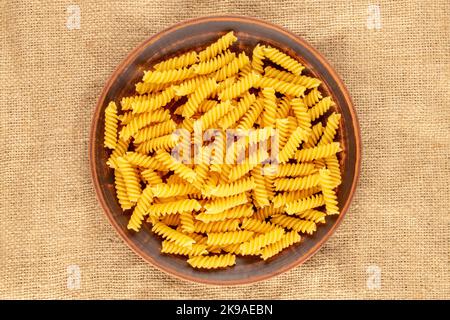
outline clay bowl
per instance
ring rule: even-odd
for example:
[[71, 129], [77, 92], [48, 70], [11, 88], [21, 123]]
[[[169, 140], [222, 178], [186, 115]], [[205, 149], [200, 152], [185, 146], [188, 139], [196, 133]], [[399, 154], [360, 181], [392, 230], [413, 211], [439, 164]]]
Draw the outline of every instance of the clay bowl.
[[[337, 74], [323, 56], [298, 36], [278, 26], [254, 18], [235, 16], [215, 16], [195, 19], [177, 24], [151, 37], [135, 48], [117, 68], [105, 85], [97, 104], [92, 121], [90, 140], [90, 163], [93, 181], [98, 200], [112, 225], [132, 250], [152, 265], [170, 274], [180, 278], [202, 283], [223, 285], [246, 284], [275, 276], [303, 263], [315, 253], [334, 232], [344, 217], [355, 191], [360, 169], [361, 142], [357, 117], [350, 97], [344, 85]], [[145, 225], [139, 234], [126, 229], [129, 216], [123, 213], [116, 199], [113, 172], [105, 163], [110, 153], [103, 147], [104, 131], [104, 111], [110, 99], [119, 102], [122, 97], [134, 93], [134, 84], [140, 80], [145, 69], [163, 59], [180, 54], [193, 49], [200, 49], [211, 43], [229, 30], [234, 30], [239, 40], [237, 44], [239, 50], [246, 50], [249, 55], [256, 44], [262, 42], [281, 49], [292, 56], [296, 56], [307, 68], [308, 73], [323, 80], [321, 91], [332, 96], [336, 104], [336, 110], [342, 114], [341, 128], [338, 137], [344, 151], [339, 154], [341, 164], [343, 181], [338, 191], [338, 199], [341, 210], [341, 215], [327, 217], [327, 224], [319, 226], [317, 232], [311, 236], [304, 236], [301, 244], [291, 247], [266, 262], [255, 258], [239, 258], [235, 267], [212, 271], [201, 271], [190, 268], [184, 258], [160, 254], [161, 240], [150, 232], [149, 227]]]

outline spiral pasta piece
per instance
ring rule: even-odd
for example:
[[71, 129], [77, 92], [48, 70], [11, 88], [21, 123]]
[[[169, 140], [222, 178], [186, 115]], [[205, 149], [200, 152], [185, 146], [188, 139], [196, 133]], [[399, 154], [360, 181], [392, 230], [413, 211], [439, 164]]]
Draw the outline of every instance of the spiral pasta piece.
[[252, 60], [251, 65], [253, 69], [257, 71], [258, 73], [262, 74], [264, 70], [263, 67], [263, 63], [264, 65], [263, 59], [265, 58], [264, 53], [265, 46], [259, 44], [255, 46], [254, 50], [253, 48]]
[[169, 110], [160, 109], [147, 113], [143, 113], [138, 116], [133, 118], [127, 125], [122, 128], [119, 135], [122, 140], [128, 140], [130, 137], [135, 135], [140, 129], [153, 123], [157, 123], [166, 121], [170, 120], [170, 115]]
[[196, 189], [193, 185], [189, 184], [179, 183], [173, 183], [169, 184], [161, 184], [155, 185], [152, 189], [154, 196], [160, 198], [164, 198], [178, 196], [183, 196], [195, 193], [198, 193], [198, 189]]
[[306, 89], [304, 86], [297, 85], [290, 82], [286, 82], [275, 78], [271, 78], [265, 76], [260, 78], [258, 82], [258, 86], [261, 87], [271, 87], [275, 89], [275, 91], [285, 94], [290, 96], [301, 97], [303, 96]]
[[302, 190], [318, 186], [320, 181], [318, 172], [314, 174], [308, 175], [303, 177], [291, 178], [279, 178], [275, 180], [275, 185], [276, 191], [289, 191]]
[[193, 244], [191, 248], [181, 246], [171, 241], [165, 240], [162, 243], [161, 253], [180, 255], [187, 256], [199, 256], [208, 254], [207, 247], [206, 245], [202, 244]]
[[142, 191], [141, 188], [138, 175], [135, 168], [133, 168], [129, 162], [123, 157], [118, 157], [117, 162], [118, 168], [125, 182], [128, 197], [131, 202], [136, 202], [140, 196]]
[[320, 140], [317, 144], [319, 146], [328, 144], [332, 142], [333, 142], [335, 136], [338, 128], [339, 126], [341, 115], [338, 113], [333, 113], [327, 118], [327, 123]]
[[245, 114], [251, 106], [256, 100], [256, 96], [253, 94], [246, 94], [241, 97], [235, 108], [234, 107], [222, 118], [217, 122], [220, 127], [225, 130], [233, 126], [241, 117], [245, 115]]
[[278, 225], [288, 229], [291, 229], [297, 232], [300, 232], [309, 234], [313, 234], [317, 229], [316, 224], [312, 221], [299, 219], [297, 218], [284, 215], [279, 215], [271, 218], [271, 222], [276, 225]]
[[152, 204], [153, 200], [153, 195], [150, 186], [147, 186], [142, 192], [138, 200], [135, 208], [131, 216], [127, 226], [127, 229], [136, 231], [137, 232], [140, 230], [142, 222], [147, 213], [148, 208]]
[[229, 87], [218, 93], [219, 100], [223, 101], [232, 99], [240, 96], [251, 88], [257, 84], [261, 76], [257, 72], [252, 72], [247, 75], [241, 78], [235, 83]]
[[286, 203], [294, 201], [300, 199], [306, 198], [321, 191], [321, 188], [318, 186], [310, 188], [301, 190], [298, 190], [278, 193], [273, 199], [273, 204], [272, 204], [274, 208], [282, 208], [284, 207]]
[[246, 195], [245, 193], [241, 193], [241, 194], [229, 196], [227, 197], [217, 198], [211, 201], [204, 205], [205, 211], [207, 213], [218, 213], [232, 208], [243, 204], [246, 204], [248, 200]]
[[195, 242], [195, 240], [188, 236], [180, 232], [173, 229], [166, 225], [161, 222], [157, 222], [152, 226], [152, 231], [157, 234], [168, 240], [172, 241], [176, 244], [180, 246], [185, 247], [192, 248], [192, 246]]
[[280, 151], [279, 156], [278, 158], [280, 163], [284, 163], [294, 156], [295, 153], [300, 144], [307, 139], [308, 135], [307, 131], [300, 127], [298, 127], [292, 134], [289, 138], [282, 150]]
[[181, 227], [182, 232], [186, 233], [190, 233], [194, 232], [194, 218], [191, 212], [181, 212], [179, 215], [180, 219]]
[[320, 86], [321, 82], [319, 79], [305, 76], [301, 76], [295, 75], [289, 72], [283, 71], [269, 66], [264, 69], [264, 76], [277, 79], [306, 87], [307, 89], [316, 88]]
[[175, 147], [179, 141], [179, 137], [175, 134], [170, 134], [151, 139], [143, 142], [136, 148], [136, 152], [143, 154], [148, 154], [148, 153], [159, 149], [168, 151]]
[[[276, 119], [275, 124], [276, 129], [278, 129], [278, 134], [279, 132], [278, 139], [278, 145], [280, 150], [282, 150], [292, 132], [290, 129], [291, 129], [292, 120], [291, 120], [287, 118], [282, 118], [284, 119]], [[297, 127], [295, 118], [291, 117], [295, 122], [294, 123], [295, 128], [294, 129]]]
[[263, 260], [267, 260], [281, 252], [283, 250], [291, 246], [296, 243], [300, 243], [301, 239], [300, 235], [296, 232], [295, 231], [291, 231], [282, 236], [282, 238], [276, 242], [265, 247], [261, 249], [260, 253], [261, 257]]
[[308, 210], [307, 210], [296, 215], [300, 218], [301, 218], [315, 222], [316, 224], [319, 223], [325, 223], [325, 219], [326, 215], [324, 212], [318, 210], [310, 209]]
[[234, 108], [235, 107], [231, 105], [231, 102], [227, 100], [218, 104], [202, 115], [197, 121], [201, 123], [201, 127], [204, 131], [205, 130], [209, 128], [215, 124], [217, 120], [221, 119], [224, 115]]
[[281, 164], [276, 167], [275, 177], [294, 177], [310, 175], [316, 171], [315, 168], [314, 164], [310, 163], [290, 163], [286, 164]]
[[190, 94], [197, 90], [197, 88], [208, 78], [205, 76], [196, 76], [196, 77], [188, 79], [184, 81], [177, 85], [173, 86], [174, 93], [178, 96], [185, 96]]
[[158, 63], [153, 66], [155, 70], [162, 71], [170, 70], [174, 69], [178, 69], [190, 66], [198, 61], [198, 56], [196, 52], [192, 51], [169, 59], [167, 59]]
[[137, 132], [134, 136], [134, 142], [136, 143], [140, 143], [146, 141], [172, 133], [176, 128], [176, 124], [171, 118], [170, 120], [156, 124], [151, 126], [145, 127]]
[[308, 113], [310, 117], [311, 121], [313, 121], [317, 119], [328, 111], [331, 107], [335, 105], [335, 104], [331, 99], [329, 96], [322, 99], [312, 107], [308, 109]]
[[153, 111], [158, 109], [166, 105], [176, 96], [175, 91], [173, 87], [169, 87], [161, 92], [154, 95], [147, 99], [139, 100], [131, 102], [131, 107], [134, 113], [139, 114]]
[[229, 63], [236, 58], [236, 54], [228, 50], [223, 53], [222, 54], [215, 57], [210, 60], [207, 60], [199, 63], [193, 66], [192, 68], [196, 74], [205, 75], [216, 71], [224, 66]]
[[324, 129], [322, 123], [320, 122], [311, 127], [313, 128], [312, 129], [307, 141], [303, 143], [302, 147], [305, 149], [308, 148], [312, 148], [316, 145], [320, 138], [323, 133]]
[[262, 126], [265, 127], [273, 127], [275, 124], [276, 115], [277, 109], [275, 91], [273, 88], [267, 87], [268, 88], [263, 88], [261, 92], [262, 92], [263, 99], [264, 109], [262, 116]]
[[291, 106], [295, 116], [297, 120], [297, 125], [308, 133], [308, 137], [312, 129], [310, 116], [309, 115], [307, 111], [308, 110], [304, 103], [302, 99], [298, 98], [295, 98], [291, 100]]
[[232, 254], [223, 254], [225, 255], [203, 256], [198, 256], [192, 257], [187, 260], [188, 264], [194, 268], [213, 269], [223, 268], [235, 265], [236, 261], [236, 256]]
[[195, 221], [194, 226], [194, 232], [201, 233], [215, 233], [235, 231], [239, 229], [240, 220], [238, 219], [230, 219], [222, 221], [217, 221], [205, 223], [201, 221]]
[[304, 104], [309, 108], [313, 106], [317, 103], [322, 99], [322, 95], [320, 91], [316, 88], [315, 88], [309, 92], [303, 99]]
[[178, 69], [173, 69], [161, 71], [145, 71], [143, 76], [142, 81], [146, 83], [156, 83], [160, 84], [173, 82], [176, 81], [181, 81], [191, 77], [195, 75], [194, 71], [190, 68], [182, 68]]
[[197, 200], [193, 199], [183, 199], [181, 200], [177, 200], [169, 202], [153, 204], [147, 209], [150, 215], [153, 215], [159, 217], [167, 215], [191, 211], [196, 210], [201, 210], [201, 205]]
[[198, 55], [200, 62], [203, 62], [208, 60], [212, 58], [229, 48], [233, 43], [237, 41], [237, 39], [233, 31], [230, 31], [215, 42], [206, 48], [202, 51], [198, 53]]
[[[214, 78], [218, 81], [226, 81], [234, 76], [241, 70], [245, 67], [249, 65], [250, 65], [250, 61], [248, 57], [245, 53], [246, 52], [243, 52], [238, 55], [238, 57], [233, 60], [229, 63], [220, 69], [214, 74]], [[224, 89], [223, 87], [222, 90]]]
[[262, 167], [261, 165], [257, 165], [254, 169], [251, 170], [251, 176], [254, 180], [255, 184], [255, 187], [253, 191], [253, 196], [255, 203], [256, 206], [260, 208], [266, 207], [270, 204], [268, 191], [266, 189], [264, 178], [262, 174]]
[[162, 222], [167, 225], [170, 226], [178, 227], [180, 223], [180, 215], [178, 214], [170, 214], [172, 215], [167, 215], [162, 218], [161, 221]]
[[163, 171], [165, 167], [161, 165], [155, 158], [141, 154], [142, 153], [132, 152], [126, 152], [125, 157], [126, 159], [131, 165], [140, 167], [145, 168], [149, 168], [155, 170]]
[[253, 189], [257, 186], [256, 185], [253, 177], [247, 177], [249, 178], [244, 178], [231, 183], [225, 184], [220, 184], [209, 190], [208, 191], [208, 195], [219, 197], [223, 197], [240, 194]]
[[341, 151], [339, 142], [333, 142], [328, 144], [300, 150], [296, 152], [295, 157], [296, 160], [302, 162], [311, 161], [317, 159], [326, 158], [336, 154], [336, 153]]
[[242, 243], [240, 246], [240, 254], [247, 255], [251, 255], [258, 254], [261, 248], [276, 242], [282, 238], [285, 233], [284, 229], [278, 228], [273, 230], [255, 237], [246, 242]]
[[117, 132], [118, 124], [117, 107], [115, 102], [111, 101], [108, 105], [105, 110], [105, 123], [104, 142], [104, 146], [110, 149], [115, 149], [117, 142]]
[[205, 223], [217, 221], [223, 221], [229, 219], [233, 219], [249, 217], [253, 215], [254, 211], [252, 206], [248, 205], [241, 205], [224, 211], [219, 213], [212, 214], [208, 213], [201, 213], [196, 216], [196, 219]]
[[[135, 86], [135, 89], [138, 94], [143, 95], [147, 93], [152, 93], [160, 91], [167, 88], [171, 84], [169, 83], [165, 83], [161, 84], [155, 83], [137, 82]], [[131, 110], [131, 106], [130, 104], [130, 108]]]
[[337, 197], [334, 191], [334, 185], [330, 175], [330, 171], [327, 169], [319, 169], [320, 180], [320, 184], [325, 204], [327, 215], [339, 214], [339, 211]]
[[287, 55], [283, 53], [277, 49], [272, 47], [268, 47], [264, 48], [264, 55], [273, 62], [296, 75], [300, 75], [303, 70], [305, 67], [299, 62], [288, 55]]
[[269, 222], [264, 221], [252, 218], [245, 218], [242, 223], [241, 228], [244, 230], [252, 231], [258, 233], [266, 233], [273, 230], [280, 228], [274, 225]]
[[130, 112], [126, 112], [121, 115], [117, 115], [119, 116], [117, 117], [121, 124], [124, 125], [128, 124], [135, 116], [132, 111], [128, 111]]
[[137, 95], [124, 97], [122, 98], [120, 103], [121, 105], [121, 110], [124, 111], [128, 110], [132, 110], [132, 107], [133, 103], [143, 103], [143, 101], [147, 101], [151, 99], [156, 95], [152, 93], [149, 94], [139, 95]]
[[264, 105], [260, 99], [257, 99], [252, 105], [248, 111], [241, 119], [238, 123], [236, 127], [236, 129], [241, 130], [248, 130], [252, 128], [255, 122], [262, 112], [264, 108]]
[[306, 210], [311, 209], [318, 207], [319, 207], [325, 204], [324, 199], [322, 194], [316, 194], [318, 195], [313, 195], [309, 197], [291, 202], [287, 203], [285, 209], [286, 213], [291, 215], [293, 214], [297, 214]]
[[170, 170], [172, 170], [179, 176], [187, 181], [191, 183], [193, 182], [196, 176], [196, 173], [190, 168], [173, 158], [170, 154], [163, 150], [158, 150], [155, 155], [157, 160], [159, 161]]
[[124, 179], [120, 171], [120, 170], [115, 169], [117, 170], [114, 170], [115, 178], [115, 188], [118, 201], [121, 207], [124, 211], [132, 208], [133, 206], [128, 197], [128, 196]]
[[186, 118], [192, 117], [197, 110], [200, 104], [216, 89], [218, 84], [215, 79], [209, 78], [199, 85], [196, 91], [189, 95], [187, 103], [183, 106], [182, 113], [183, 117]]
[[222, 246], [240, 243], [244, 242], [248, 240], [253, 236], [254, 232], [245, 230], [244, 231], [240, 231], [218, 232], [214, 232], [208, 233], [208, 237], [207, 242], [208, 245], [218, 245]]
[[277, 105], [277, 118], [280, 119], [287, 118], [289, 115], [291, 108], [291, 98], [286, 96], [279, 100], [279, 101]]
[[336, 187], [341, 184], [342, 181], [341, 176], [340, 165], [336, 155], [332, 155], [332, 156], [325, 158], [326, 167], [330, 170], [330, 177], [333, 183], [333, 186]]
[[284, 208], [275, 208], [273, 203], [268, 206], [266, 206], [262, 208], [258, 208], [255, 213], [253, 217], [255, 219], [263, 221], [264, 220], [271, 216], [283, 213], [284, 212]]

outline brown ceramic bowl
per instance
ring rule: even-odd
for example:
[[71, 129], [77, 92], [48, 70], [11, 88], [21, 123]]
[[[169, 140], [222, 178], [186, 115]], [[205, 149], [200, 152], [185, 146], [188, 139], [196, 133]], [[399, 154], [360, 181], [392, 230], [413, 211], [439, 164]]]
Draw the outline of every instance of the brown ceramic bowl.
[[[357, 117], [350, 97], [344, 85], [337, 74], [325, 59], [313, 48], [298, 36], [278, 26], [254, 18], [235, 16], [216, 16], [194, 19], [177, 24], [151, 37], [135, 48], [117, 68], [107, 82], [98, 101], [92, 121], [90, 140], [90, 163], [93, 180], [98, 199], [112, 225], [130, 248], [145, 260], [156, 267], [177, 277], [202, 283], [226, 285], [245, 284], [273, 277], [303, 263], [315, 253], [333, 233], [344, 217], [355, 191], [360, 169], [361, 142]], [[312, 236], [304, 236], [301, 244], [292, 247], [267, 261], [251, 258], [238, 258], [236, 266], [221, 270], [209, 271], [193, 270], [186, 262], [185, 258], [160, 254], [161, 240], [151, 233], [148, 226], [144, 226], [142, 232], [136, 233], [126, 229], [129, 217], [123, 214], [115, 195], [113, 171], [106, 165], [108, 153], [103, 146], [104, 132], [104, 110], [110, 100], [120, 101], [121, 97], [134, 93], [134, 84], [140, 80], [145, 69], [161, 60], [190, 50], [203, 48], [217, 39], [226, 32], [233, 29], [238, 38], [237, 48], [250, 54], [253, 47], [260, 42], [279, 48], [292, 56], [296, 56], [307, 68], [308, 73], [323, 80], [321, 91], [330, 94], [336, 103], [336, 108], [342, 115], [341, 129], [338, 133], [338, 139], [341, 143], [344, 151], [339, 154], [343, 175], [343, 182], [338, 191], [338, 199], [341, 210], [341, 215], [327, 217], [327, 224], [319, 226], [317, 232]]]

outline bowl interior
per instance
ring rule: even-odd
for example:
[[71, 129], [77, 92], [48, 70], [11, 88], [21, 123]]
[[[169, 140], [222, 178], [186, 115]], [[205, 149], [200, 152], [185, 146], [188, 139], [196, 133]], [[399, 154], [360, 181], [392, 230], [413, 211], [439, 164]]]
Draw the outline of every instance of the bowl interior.
[[[303, 262], [318, 250], [338, 225], [347, 210], [353, 194], [359, 172], [360, 150], [360, 140], [357, 119], [349, 95], [336, 73], [320, 55], [300, 38], [278, 27], [259, 20], [241, 17], [230, 17], [223, 16], [197, 19], [178, 24], [152, 37], [134, 50], [116, 70], [107, 83], [99, 100], [93, 119], [90, 150], [91, 167], [97, 196], [113, 226], [132, 249], [150, 263], [167, 272], [182, 278], [194, 281], [217, 284], [232, 284], [247, 283], [267, 278], [287, 270]], [[250, 55], [253, 48], [257, 43], [269, 44], [292, 56], [296, 56], [307, 68], [306, 73], [322, 80], [321, 92], [332, 96], [336, 104], [335, 110], [342, 114], [341, 126], [337, 138], [341, 143], [344, 151], [339, 154], [343, 182], [338, 191], [338, 199], [341, 212], [340, 216], [327, 216], [327, 224], [318, 226], [318, 231], [311, 236], [303, 236], [301, 244], [286, 249], [282, 253], [267, 261], [251, 258], [238, 257], [236, 266], [222, 270], [208, 271], [194, 270], [187, 265], [185, 258], [160, 254], [161, 240], [152, 234], [145, 223], [142, 231], [138, 233], [126, 230], [129, 216], [122, 212], [115, 195], [113, 170], [105, 164], [110, 154], [103, 146], [104, 122], [104, 111], [109, 101], [113, 100], [119, 103], [122, 97], [134, 94], [135, 84], [140, 81], [144, 70], [157, 62], [193, 49], [200, 49], [211, 43], [230, 30], [234, 31], [238, 38], [236, 47], [239, 51], [244, 50]]]

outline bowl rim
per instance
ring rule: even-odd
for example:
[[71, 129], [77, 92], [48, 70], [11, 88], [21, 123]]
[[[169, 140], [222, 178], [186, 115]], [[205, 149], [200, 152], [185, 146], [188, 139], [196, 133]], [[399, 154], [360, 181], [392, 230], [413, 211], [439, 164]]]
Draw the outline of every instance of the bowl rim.
[[[255, 17], [230, 14], [205, 16], [184, 20], [174, 24], [158, 32], [147, 38], [129, 52], [105, 82], [92, 115], [89, 142], [89, 161], [91, 176], [95, 191], [96, 197], [108, 219], [110, 223], [123, 240], [132, 251], [148, 263], [163, 272], [182, 280], [210, 285], [219, 285], [226, 286], [245, 285], [272, 278], [290, 270], [304, 263], [317, 253], [320, 249], [336, 231], [346, 214], [353, 199], [359, 181], [361, 166], [361, 136], [360, 127], [353, 102], [347, 89], [340, 76], [322, 54], [301, 37], [281, 26]], [[101, 109], [107, 94], [112, 84], [131, 61], [135, 59], [141, 50], [163, 36], [175, 30], [191, 25], [212, 21], [222, 20], [226, 21], [231, 19], [263, 25], [283, 34], [303, 46], [313, 54], [332, 76], [348, 105], [354, 129], [356, 158], [353, 179], [349, 194], [334, 224], [322, 238], [305, 254], [292, 262], [281, 267], [273, 272], [257, 276], [235, 280], [220, 281], [215, 279], [195, 278], [173, 269], [167, 269], [150, 256], [137, 247], [115, 220], [112, 213], [101, 192], [102, 188], [98, 179], [98, 169], [95, 163], [95, 156], [94, 143], [97, 125]]]

